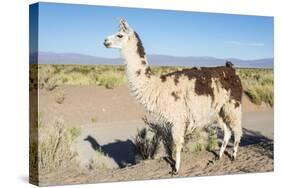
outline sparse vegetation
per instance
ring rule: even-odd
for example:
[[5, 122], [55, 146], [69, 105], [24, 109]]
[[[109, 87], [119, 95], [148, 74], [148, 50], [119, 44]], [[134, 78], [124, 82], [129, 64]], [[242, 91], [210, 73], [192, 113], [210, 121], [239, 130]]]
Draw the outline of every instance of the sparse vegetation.
[[79, 128], [66, 128], [62, 119], [58, 119], [51, 125], [42, 125], [38, 126], [38, 143], [32, 141], [30, 147], [32, 156], [31, 165], [37, 165], [41, 175], [43, 174], [57, 170], [57, 169], [73, 165], [77, 165], [76, 156], [77, 156], [76, 152], [72, 150], [71, 146], [74, 140], [79, 136], [80, 132]]
[[57, 119], [52, 126], [43, 126], [39, 128], [38, 153], [38, 158], [39, 164], [38, 162], [40, 172], [49, 172], [58, 168], [63, 167], [75, 162], [76, 153], [72, 150], [71, 145], [73, 140], [73, 136], [70, 130], [66, 128], [62, 119]]
[[200, 143], [196, 143], [195, 146], [195, 150], [193, 150], [197, 152], [205, 150], [205, 148], [203, 144], [199, 142]]
[[57, 79], [58, 78], [46, 78], [45, 80], [44, 78], [43, 87], [44, 88], [48, 91], [53, 91], [57, 86], [58, 88]]
[[200, 129], [195, 129], [190, 133], [186, 134], [185, 138], [185, 142], [184, 149], [185, 150], [189, 152], [197, 152], [202, 151], [207, 149], [208, 141], [208, 132], [206, 132]]
[[118, 168], [118, 166], [114, 161], [114, 160], [104, 153], [101, 148], [100, 148], [95, 151], [95, 155], [93, 157], [89, 162], [88, 166], [87, 166], [89, 170], [106, 169], [114, 169]]
[[123, 73], [113, 71], [113, 72], [108, 71], [107, 73], [103, 73], [96, 77], [96, 83], [97, 85], [106, 87], [108, 89], [112, 89], [117, 86], [123, 85], [125, 82], [124, 75], [121, 74]]
[[[36, 67], [38, 67], [38, 72], [39, 88], [43, 89], [44, 88], [49, 91], [53, 90], [60, 85], [95, 85], [102, 86], [108, 89], [112, 89], [118, 86], [126, 84], [125, 73], [124, 66], [118, 65], [114, 66], [110, 65], [31, 65], [30, 72], [30, 89], [38, 87], [37, 85], [36, 76], [37, 76]], [[272, 106], [274, 105], [273, 76], [273, 69], [260, 69], [244, 68], [242, 69], [237, 69], [237, 73], [238, 73], [242, 81], [244, 92], [250, 99], [253, 103], [257, 104], [266, 103]], [[158, 75], [174, 71], [183, 69], [185, 67], [152, 67], [152, 72]]]
[[[142, 158], [142, 159], [146, 160], [147, 159], [153, 159], [159, 148], [159, 142], [160, 140], [159, 135], [154, 133], [146, 128], [144, 128], [140, 130], [139, 129], [137, 135], [134, 140], [137, 152], [138, 153], [139, 153]], [[148, 134], [151, 133], [150, 135]]]
[[[118, 86], [122, 85], [126, 82], [124, 74], [124, 67], [120, 66], [95, 65], [38, 65], [38, 70], [39, 88], [41, 89], [45, 88], [46, 90], [50, 91], [54, 89], [58, 86], [63, 84], [66, 85], [94, 85], [103, 86], [109, 89], [112, 89]], [[36, 74], [31, 74], [35, 71], [30, 71], [30, 77], [36, 77]], [[36, 66], [34, 66], [31, 70], [36, 69]]]
[[71, 139], [72, 142], [81, 135], [81, 129], [77, 127], [73, 127], [69, 129], [70, 133]]
[[[143, 122], [144, 121], [148, 128], [144, 128], [139, 131], [135, 139], [135, 144], [137, 148], [137, 152], [141, 155], [143, 159], [149, 159], [154, 157], [149, 157], [152, 155], [154, 156], [160, 148], [161, 141], [162, 141], [165, 151], [168, 157], [173, 158], [174, 154], [175, 154], [174, 147], [173, 139], [171, 131], [171, 124], [162, 122], [163, 123], [156, 123], [150, 122], [147, 118], [143, 118]], [[184, 150], [190, 152], [197, 152], [205, 150], [212, 151], [217, 150], [218, 148], [217, 128], [212, 126], [204, 129], [196, 129], [191, 132], [193, 133], [186, 133], [185, 139]], [[154, 135], [156, 139], [157, 137], [157, 142], [153, 141]]]
[[[143, 119], [144, 123], [149, 127], [149, 131], [151, 132], [159, 138], [159, 140], [158, 145], [162, 141], [164, 147], [165, 153], [169, 156], [171, 159], [174, 153], [174, 144], [171, 129], [172, 125], [168, 123], [162, 122], [156, 122], [158, 123], [150, 122], [146, 117], [144, 118]], [[157, 146], [158, 148], [160, 147], [158, 146]]]
[[208, 138], [208, 143], [206, 149], [209, 151], [213, 151], [219, 148], [218, 143], [217, 133], [217, 129], [214, 127], [210, 127], [208, 131], [209, 131]]
[[239, 68], [238, 73], [242, 81], [244, 92], [250, 99], [252, 102], [259, 105], [263, 102], [268, 104], [271, 106], [275, 105], [274, 104], [274, 79], [273, 70], [271, 69], [240, 69]]
[[218, 147], [217, 128], [212, 126], [201, 129], [196, 129], [191, 133], [186, 134], [185, 139], [185, 150], [192, 152], [196, 152], [205, 150], [212, 151], [217, 150], [218, 148]]
[[92, 117], [91, 120], [92, 123], [96, 123], [97, 121], [97, 117]]

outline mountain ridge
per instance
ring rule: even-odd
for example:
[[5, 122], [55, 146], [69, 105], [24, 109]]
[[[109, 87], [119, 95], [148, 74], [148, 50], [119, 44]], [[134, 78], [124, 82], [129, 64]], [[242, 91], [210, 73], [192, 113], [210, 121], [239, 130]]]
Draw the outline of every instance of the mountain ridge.
[[[245, 60], [237, 58], [230, 58], [226, 59], [213, 57], [209, 56], [186, 56], [186, 57], [163, 55], [153, 54], [147, 56], [148, 62], [149, 60], [150, 65], [159, 66], [181, 66], [192, 67], [197, 66], [195, 67], [208, 66], [206, 67], [213, 66], [220, 66], [224, 65], [226, 61], [231, 61], [236, 67], [259, 68], [274, 68], [274, 58], [263, 58], [259, 59]], [[90, 64], [103, 64], [114, 65], [123, 64], [123, 60], [120, 58], [107, 58], [76, 53], [66, 53], [44, 52], [41, 51], [37, 53], [30, 53], [30, 63], [36, 63], [38, 56], [38, 64], [79, 64], [83, 65]]]

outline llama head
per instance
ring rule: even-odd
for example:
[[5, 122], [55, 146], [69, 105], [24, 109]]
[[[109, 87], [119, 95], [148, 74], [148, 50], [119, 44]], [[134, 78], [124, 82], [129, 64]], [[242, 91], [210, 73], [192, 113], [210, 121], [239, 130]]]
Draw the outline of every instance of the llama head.
[[105, 47], [110, 48], [116, 48], [120, 49], [124, 46], [126, 45], [129, 40], [130, 36], [132, 36], [134, 33], [133, 29], [132, 29], [124, 19], [120, 19], [119, 22], [119, 31], [116, 33], [107, 37], [104, 41], [104, 43]]

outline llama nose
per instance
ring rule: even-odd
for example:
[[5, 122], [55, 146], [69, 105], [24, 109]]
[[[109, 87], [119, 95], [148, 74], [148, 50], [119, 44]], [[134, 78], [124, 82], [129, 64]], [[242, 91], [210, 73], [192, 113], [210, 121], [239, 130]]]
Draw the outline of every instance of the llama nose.
[[103, 44], [104, 44], [105, 47], [109, 47], [110, 46], [110, 42], [108, 42], [108, 39], [105, 39]]

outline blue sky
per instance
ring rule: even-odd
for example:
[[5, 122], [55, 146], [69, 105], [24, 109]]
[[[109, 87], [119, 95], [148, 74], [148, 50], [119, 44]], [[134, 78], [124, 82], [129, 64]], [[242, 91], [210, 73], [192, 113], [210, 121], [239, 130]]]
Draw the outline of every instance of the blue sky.
[[120, 56], [118, 50], [114, 49], [106, 49], [102, 44], [105, 37], [118, 31], [118, 17], [124, 17], [140, 36], [147, 54], [157, 54], [177, 56], [211, 56], [221, 58], [232, 58], [251, 59], [268, 58], [273, 57], [273, 17], [251, 16], [192, 12], [129, 8], [111, 7], [105, 7], [89, 5], [59, 4], [49, 3], [40, 3], [39, 8], [39, 51], [44, 51], [62, 53], [67, 52], [84, 54], [111, 58]]

